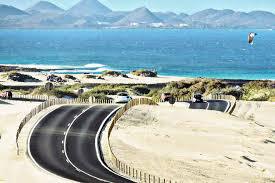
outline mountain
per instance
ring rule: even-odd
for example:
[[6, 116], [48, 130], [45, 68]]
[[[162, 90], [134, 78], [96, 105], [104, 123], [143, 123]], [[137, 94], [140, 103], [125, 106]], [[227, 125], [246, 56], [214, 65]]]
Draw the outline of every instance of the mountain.
[[223, 18], [221, 17], [226, 16], [234, 14], [235, 12], [232, 10], [225, 9], [225, 10], [206, 9], [206, 10], [201, 11], [187, 17], [185, 18], [192, 21], [201, 21], [206, 23], [210, 23], [216, 21], [218, 19]]
[[2, 17], [13, 16], [24, 15], [28, 15], [28, 13], [16, 8], [15, 7], [6, 5], [0, 4], [0, 17], [4, 18]]
[[66, 11], [66, 15], [68, 15], [76, 17], [89, 17], [97, 15], [104, 15], [112, 12], [113, 11], [98, 1], [96, 0], [83, 0], [81, 1], [68, 10]]
[[223, 10], [208, 9], [201, 11], [187, 17], [183, 18], [183, 21], [190, 25], [192, 27], [196, 28], [200, 27], [215, 28], [274, 28], [275, 24], [275, 15], [269, 12], [261, 11], [253, 11], [248, 13], [242, 12], [236, 12], [232, 10], [227, 9]]
[[33, 6], [27, 9], [26, 11], [32, 14], [41, 13], [50, 14], [63, 13], [64, 11], [64, 10], [54, 4], [51, 3], [46, 1], [41, 1], [37, 3]]
[[222, 10], [210, 9], [203, 10], [193, 14], [189, 15], [183, 13], [179, 14], [172, 12], [155, 12], [153, 13], [145, 7], [138, 8], [132, 11], [112, 11], [97, 0], [82, 0], [71, 8], [66, 11], [53, 4], [46, 1], [42, 1], [27, 9], [27, 12], [8, 5], [0, 5], [0, 28], [80, 28], [93, 28], [116, 27], [157, 27], [197, 28], [201, 29], [210, 28], [242, 28], [275, 29], [275, 14], [264, 11], [240, 12], [227, 9]]
[[131, 12], [130, 12], [123, 18], [117, 22], [116, 21], [115, 25], [128, 26], [135, 24], [135, 25], [140, 24], [146, 24], [159, 23], [163, 22], [163, 21], [151, 12], [151, 11], [144, 7], [143, 7], [135, 9]]
[[154, 12], [154, 16], [155, 15], [160, 19], [167, 24], [171, 24], [171, 25], [183, 23], [182, 18], [181, 16], [175, 13], [171, 12]]

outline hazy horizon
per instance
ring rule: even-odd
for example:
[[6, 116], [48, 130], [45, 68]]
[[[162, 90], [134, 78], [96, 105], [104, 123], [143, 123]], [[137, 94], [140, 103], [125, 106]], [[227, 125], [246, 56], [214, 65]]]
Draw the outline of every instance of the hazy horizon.
[[[252, 4], [250, 0], [242, 0], [241, 2], [237, 0], [229, 0], [225, 1], [217, 0], [206, 0], [202, 2], [198, 0], [194, 0], [191, 2], [188, 0], [170, 0], [169, 2], [165, 0], [154, 1], [150, 0], [132, 0], [131, 2], [123, 0], [98, 0], [102, 3], [113, 10], [128, 11], [142, 6], [146, 6], [148, 8], [152, 11], [161, 11], [165, 12], [168, 11], [172, 11], [178, 13], [184, 12], [190, 14], [206, 9], [210, 8], [219, 9], [231, 9], [237, 11], [243, 11], [248, 12], [258, 10], [267, 11], [275, 13], [275, 4], [273, 0], [263, 0], [260, 2], [253, 2]], [[41, 0], [0, 0], [0, 4], [4, 4], [11, 5], [24, 10], [28, 8]], [[61, 0], [47, 0], [64, 9], [68, 9], [81, 0], [73, 0], [69, 1]]]

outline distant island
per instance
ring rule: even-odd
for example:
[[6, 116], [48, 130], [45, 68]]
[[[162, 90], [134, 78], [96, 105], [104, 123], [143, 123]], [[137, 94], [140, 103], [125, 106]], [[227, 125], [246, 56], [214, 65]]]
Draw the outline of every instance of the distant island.
[[125, 11], [113, 11], [98, 1], [96, 0], [83, 0], [78, 3], [69, 9], [65, 10], [47, 1], [42, 1], [25, 10], [21, 10], [16, 7], [0, 4], [0, 28], [197, 28], [201, 29], [220, 28], [229, 28], [233, 29], [244, 28], [271, 29], [275, 29], [275, 14], [264, 11], [240, 12], [227, 9], [223, 10], [207, 9], [191, 15], [183, 13], [178, 14], [173, 12], [152, 12], [145, 7], [141, 7], [129, 12]]

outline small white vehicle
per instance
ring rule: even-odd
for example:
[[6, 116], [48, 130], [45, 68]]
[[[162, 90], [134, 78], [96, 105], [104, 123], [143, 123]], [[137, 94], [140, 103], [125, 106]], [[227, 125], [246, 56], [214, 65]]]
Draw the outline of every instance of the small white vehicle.
[[115, 98], [115, 100], [114, 98], [115, 103], [128, 103], [131, 99], [132, 101], [132, 97], [130, 97], [128, 93], [124, 92], [120, 92], [122, 93], [118, 93]]

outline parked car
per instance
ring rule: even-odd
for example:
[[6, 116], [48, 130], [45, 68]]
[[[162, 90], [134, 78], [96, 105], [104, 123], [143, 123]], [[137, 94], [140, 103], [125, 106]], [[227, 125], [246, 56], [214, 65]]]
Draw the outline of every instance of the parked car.
[[0, 94], [0, 98], [7, 99], [12, 99], [12, 92], [10, 91], [4, 91], [4, 92]]
[[161, 101], [164, 102], [168, 102], [170, 99], [171, 98], [173, 97], [171, 93], [162, 93], [161, 97]]
[[203, 97], [201, 93], [198, 93], [194, 94], [192, 101], [192, 102], [196, 103], [200, 103], [204, 102], [203, 99]]
[[124, 92], [121, 92], [117, 94], [114, 101], [116, 102], [114, 103], [128, 103], [131, 99], [132, 101], [132, 97], [130, 97], [128, 93]]

